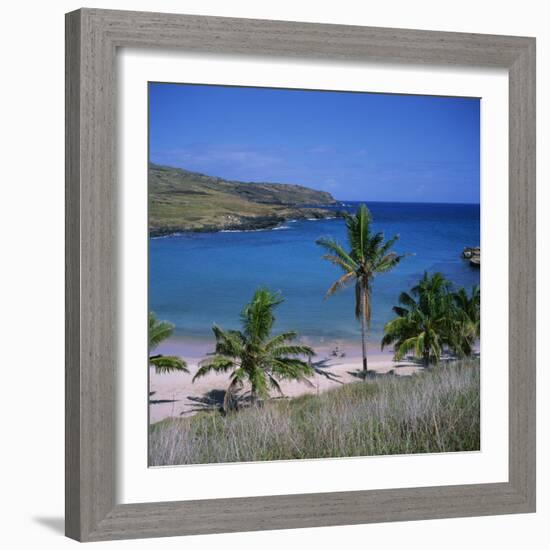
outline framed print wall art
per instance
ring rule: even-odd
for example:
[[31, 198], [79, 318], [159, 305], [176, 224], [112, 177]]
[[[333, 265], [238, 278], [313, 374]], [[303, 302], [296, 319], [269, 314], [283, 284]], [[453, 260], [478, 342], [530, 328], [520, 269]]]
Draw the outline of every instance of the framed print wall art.
[[67, 112], [66, 165], [66, 533], [75, 540], [88, 541], [529, 512], [535, 511], [535, 41], [531, 38], [85, 9], [66, 15]]

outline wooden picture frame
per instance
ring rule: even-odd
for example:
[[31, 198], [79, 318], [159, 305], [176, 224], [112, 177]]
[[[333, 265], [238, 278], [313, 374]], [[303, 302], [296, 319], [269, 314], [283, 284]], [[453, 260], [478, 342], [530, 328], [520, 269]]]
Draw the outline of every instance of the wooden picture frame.
[[[87, 9], [82, 9], [66, 15], [66, 476], [66, 535], [74, 539], [88, 541], [337, 525], [530, 512], [535, 511], [535, 38], [241, 19]], [[115, 375], [117, 351], [115, 277], [117, 252], [115, 244], [117, 183], [115, 161], [115, 56], [119, 47], [167, 48], [198, 52], [326, 59], [496, 67], [509, 70], [509, 482], [483, 484], [135, 504], [116, 504], [114, 496], [115, 478]]]

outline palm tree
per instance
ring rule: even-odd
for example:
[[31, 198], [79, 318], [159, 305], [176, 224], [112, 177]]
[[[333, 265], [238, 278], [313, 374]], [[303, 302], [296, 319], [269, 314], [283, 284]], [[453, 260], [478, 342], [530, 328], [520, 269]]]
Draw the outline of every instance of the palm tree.
[[451, 336], [451, 347], [454, 353], [460, 357], [464, 357], [472, 355], [475, 343], [480, 337], [480, 289], [478, 284], [472, 288], [470, 296], [464, 288], [461, 288], [456, 292], [452, 296], [455, 308], [455, 320]]
[[411, 351], [415, 357], [422, 360], [426, 365], [439, 362], [444, 347], [449, 343], [455, 316], [451, 291], [453, 285], [440, 273], [436, 273], [430, 276], [425, 272], [423, 277], [416, 286], [411, 289], [410, 293], [402, 292], [399, 297], [399, 306], [395, 306], [393, 310], [398, 316], [386, 324], [384, 328], [384, 334], [381, 347], [394, 344], [394, 360], [400, 360]]
[[326, 293], [326, 297], [332, 296], [336, 292], [353, 284], [355, 285], [355, 314], [361, 325], [363, 372], [365, 377], [368, 369], [366, 344], [367, 340], [367, 331], [370, 327], [371, 317], [371, 297], [373, 280], [376, 275], [387, 272], [394, 268], [405, 255], [400, 255], [390, 250], [399, 237], [398, 235], [384, 242], [384, 234], [380, 232], [376, 233], [372, 232], [371, 226], [372, 218], [366, 205], [362, 204], [355, 215], [345, 214], [344, 217], [347, 230], [348, 252], [338, 242], [329, 238], [319, 238], [316, 242], [328, 252], [323, 258], [340, 268], [345, 273], [333, 283]]
[[175, 327], [171, 323], [164, 321], [159, 321], [153, 312], [149, 312], [149, 319], [148, 341], [149, 345], [149, 365], [154, 366], [157, 373], [164, 373], [176, 371], [189, 372], [185, 361], [179, 357], [175, 356], [168, 356], [160, 354], [151, 355], [151, 352], [163, 341], [170, 337]]
[[215, 351], [207, 358], [202, 361], [193, 381], [211, 372], [225, 372], [232, 371], [230, 384], [226, 394], [224, 409], [228, 410], [234, 394], [247, 381], [251, 387], [251, 401], [255, 405], [259, 398], [268, 398], [270, 387], [283, 395], [279, 382], [285, 379], [297, 380], [310, 383], [306, 378], [314, 373], [313, 368], [300, 357], [310, 359], [315, 353], [310, 347], [294, 343], [297, 336], [296, 332], [288, 331], [275, 336], [270, 335], [275, 321], [274, 309], [283, 302], [281, 296], [261, 287], [255, 291], [251, 302], [245, 306], [241, 313], [242, 330], [224, 330], [214, 324], [213, 329], [216, 341]]

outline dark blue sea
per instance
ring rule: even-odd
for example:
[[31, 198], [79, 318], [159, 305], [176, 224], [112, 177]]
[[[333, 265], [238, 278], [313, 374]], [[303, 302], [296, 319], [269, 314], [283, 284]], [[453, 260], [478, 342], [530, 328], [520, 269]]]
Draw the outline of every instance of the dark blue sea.
[[[150, 254], [149, 307], [159, 318], [174, 322], [176, 337], [195, 340], [211, 339], [213, 322], [225, 328], [237, 328], [241, 308], [250, 299], [255, 288], [262, 286], [281, 292], [286, 301], [278, 308], [276, 330], [295, 330], [313, 342], [358, 341], [359, 327], [354, 317], [354, 294], [353, 287], [325, 300], [326, 290], [340, 274], [338, 269], [320, 258], [324, 252], [315, 242], [319, 237], [330, 236], [345, 244], [345, 227], [342, 219], [290, 221], [272, 230], [240, 232], [192, 233], [150, 239]], [[373, 230], [384, 232], [387, 239], [397, 233], [401, 236], [393, 249], [399, 253], [412, 253], [394, 271], [377, 277], [374, 282], [373, 297], [371, 341], [379, 341], [385, 323], [393, 317], [392, 310], [400, 293], [414, 285], [424, 272], [441, 272], [457, 286], [471, 287], [479, 282], [480, 272], [460, 257], [464, 246], [478, 246], [480, 242], [480, 205], [397, 203], [367, 203], [373, 218]], [[336, 208], [354, 212], [359, 203], [346, 202]]]

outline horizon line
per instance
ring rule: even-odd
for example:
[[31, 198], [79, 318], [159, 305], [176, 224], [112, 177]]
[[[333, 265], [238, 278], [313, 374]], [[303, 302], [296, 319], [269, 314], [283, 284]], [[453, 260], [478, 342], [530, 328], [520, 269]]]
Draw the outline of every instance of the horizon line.
[[456, 202], [434, 201], [415, 201], [385, 200], [375, 200], [363, 199], [359, 200], [355, 199], [344, 199], [334, 198], [339, 202], [356, 202], [354, 203], [361, 202], [377, 203], [408, 204], [429, 204], [452, 205], [465, 205], [480, 206], [480, 202]]

